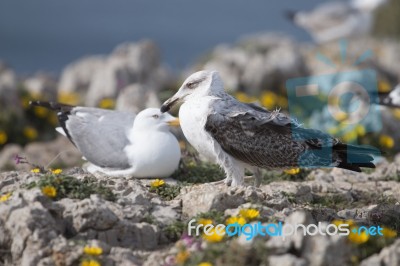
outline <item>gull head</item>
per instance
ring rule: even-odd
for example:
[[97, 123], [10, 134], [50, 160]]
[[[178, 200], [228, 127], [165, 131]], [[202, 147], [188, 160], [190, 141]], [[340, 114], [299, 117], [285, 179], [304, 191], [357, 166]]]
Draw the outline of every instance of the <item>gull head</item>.
[[149, 108], [140, 112], [136, 117], [134, 121], [133, 127], [134, 131], [137, 130], [151, 130], [168, 131], [170, 126], [175, 126], [179, 125], [179, 119], [167, 113], [163, 113], [157, 108]]
[[215, 95], [219, 93], [224, 90], [222, 81], [218, 72], [214, 71], [207, 71], [203, 70], [195, 73], [189, 76], [183, 83], [175, 95], [174, 95], [166, 101], [164, 103], [161, 108], [161, 112], [166, 112], [170, 110], [172, 106], [179, 102], [184, 102], [193, 99], [198, 99], [205, 96], [210, 96]]

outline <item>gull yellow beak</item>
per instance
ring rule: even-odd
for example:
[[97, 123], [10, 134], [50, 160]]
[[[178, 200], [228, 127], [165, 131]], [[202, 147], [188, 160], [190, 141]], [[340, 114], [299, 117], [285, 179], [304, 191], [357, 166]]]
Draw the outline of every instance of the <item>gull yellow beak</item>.
[[167, 122], [169, 126], [177, 127], [181, 125], [180, 124], [179, 118], [175, 118], [177, 119], [172, 120], [168, 122]]

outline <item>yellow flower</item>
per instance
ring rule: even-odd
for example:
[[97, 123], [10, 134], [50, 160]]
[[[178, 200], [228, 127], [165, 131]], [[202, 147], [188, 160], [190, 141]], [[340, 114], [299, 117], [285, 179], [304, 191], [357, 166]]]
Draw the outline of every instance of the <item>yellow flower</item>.
[[331, 127], [330, 126], [327, 130], [327, 134], [328, 133], [331, 135], [335, 135], [339, 132], [339, 128], [334, 126]]
[[56, 175], [61, 174], [63, 170], [61, 169], [55, 169], [51, 171], [53, 172], [52, 173]]
[[90, 259], [92, 260], [83, 260], [81, 264], [81, 266], [101, 266], [100, 262], [96, 261], [98, 260], [94, 260]]
[[386, 81], [381, 80], [381, 81], [378, 82], [378, 90], [381, 94], [382, 93], [390, 92], [392, 89], [391, 85]]
[[207, 262], [202, 262], [197, 265], [198, 266], [213, 266], [211, 263]]
[[222, 241], [222, 238], [223, 240], [225, 234], [225, 230], [219, 229], [217, 231], [216, 227], [214, 227], [210, 229], [208, 234], [205, 233], [205, 231], [202, 235], [202, 238], [207, 241], [209, 242], [216, 243]]
[[10, 192], [1, 196], [0, 197], [0, 202], [5, 202], [6, 201], [11, 197], [12, 193]]
[[360, 244], [364, 243], [368, 241], [369, 237], [368, 233], [364, 230], [362, 230], [359, 234], [358, 231], [358, 227], [353, 227], [353, 229], [357, 232], [353, 232], [353, 230], [350, 230], [350, 234], [348, 236], [349, 241], [356, 244]]
[[57, 192], [55, 187], [51, 186], [44, 186], [42, 189], [42, 193], [47, 196], [51, 198], [53, 198], [57, 196]]
[[264, 92], [261, 96], [261, 101], [262, 105], [268, 109], [272, 109], [273, 108], [277, 105], [278, 101], [278, 98], [276, 94], [272, 92], [268, 91], [266, 92]]
[[164, 185], [165, 183], [165, 181], [163, 180], [157, 179], [153, 181], [150, 183], [150, 184], [152, 188], [156, 188]]
[[240, 226], [244, 226], [242, 225], [246, 224], [246, 219], [242, 217], [232, 216], [228, 218], [225, 223], [226, 223], [226, 225], [238, 223]]
[[351, 130], [349, 131], [344, 133], [342, 137], [343, 141], [347, 142], [351, 142], [357, 139], [357, 132], [355, 130]]
[[63, 104], [77, 105], [79, 102], [79, 98], [80, 98], [78, 93], [72, 92], [66, 92], [60, 91], [58, 94], [58, 102], [65, 103]]
[[393, 115], [395, 118], [400, 120], [400, 109], [396, 109], [392, 111]]
[[39, 173], [42, 171], [38, 168], [35, 168], [30, 171], [33, 173]]
[[239, 92], [235, 95], [238, 101], [239, 100], [241, 102], [247, 103], [251, 103], [257, 101], [257, 98], [250, 96], [242, 92]]
[[241, 209], [239, 212], [240, 216], [241, 216], [246, 219], [251, 220], [256, 218], [259, 217], [259, 211], [255, 209], [251, 209], [252, 208], [248, 209]]
[[346, 113], [342, 111], [337, 111], [339, 112], [336, 112], [332, 114], [334, 118], [338, 121], [343, 121], [347, 119], [348, 117], [347, 113]]
[[5, 144], [7, 142], [8, 138], [8, 137], [5, 131], [0, 130], [0, 145]]
[[379, 139], [379, 144], [384, 147], [387, 148], [393, 148], [395, 143], [394, 144], [394, 139], [391, 137], [387, 135], [381, 135]]
[[58, 119], [56, 115], [54, 114], [50, 114], [47, 119], [47, 120], [50, 124], [54, 126], [57, 125], [58, 121]]
[[294, 168], [290, 169], [284, 170], [285, 173], [291, 175], [295, 175], [299, 173], [300, 173], [300, 168]]
[[115, 101], [113, 99], [109, 98], [105, 98], [103, 99], [99, 102], [99, 106], [100, 108], [109, 109], [113, 109], [115, 106]]
[[397, 236], [397, 232], [396, 231], [386, 227], [383, 227], [382, 232], [383, 236], [386, 238], [393, 238]]
[[364, 136], [366, 134], [366, 130], [364, 126], [359, 124], [359, 125], [356, 126], [355, 129], [358, 135], [360, 136]]
[[181, 251], [177, 253], [175, 259], [177, 264], [184, 264], [186, 262], [190, 255], [189, 251], [183, 250], [185, 251]]
[[45, 108], [37, 107], [39, 108], [34, 108], [34, 113], [37, 117], [41, 118], [45, 118], [49, 113], [49, 110]]
[[24, 136], [28, 138], [29, 140], [33, 140], [37, 138], [38, 134], [36, 129], [32, 127], [28, 126], [29, 127], [25, 127], [23, 131]]
[[288, 102], [287, 98], [282, 96], [278, 96], [278, 103], [277, 105], [282, 108], [286, 108], [288, 106]]
[[102, 248], [93, 246], [85, 246], [83, 250], [84, 253], [88, 255], [97, 256], [102, 254], [103, 252]]
[[22, 98], [20, 102], [23, 108], [24, 109], [28, 109], [26, 108], [30, 107], [29, 102], [31, 101], [31, 97], [29, 97], [29, 98], [25, 96], [25, 97]]
[[197, 224], [202, 224], [204, 226], [210, 224], [211, 224], [214, 222], [210, 219], [200, 218], [197, 222]]

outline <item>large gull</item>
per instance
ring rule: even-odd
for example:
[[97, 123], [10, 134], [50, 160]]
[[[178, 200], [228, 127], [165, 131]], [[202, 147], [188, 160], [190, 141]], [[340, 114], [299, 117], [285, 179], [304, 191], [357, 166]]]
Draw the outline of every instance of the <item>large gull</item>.
[[345, 144], [327, 134], [317, 130], [303, 128], [295, 121], [278, 111], [269, 111], [254, 104], [241, 103], [224, 91], [223, 83], [218, 73], [214, 71], [201, 71], [193, 74], [185, 80], [178, 92], [164, 103], [161, 108], [161, 112], [167, 112], [175, 103], [182, 102], [179, 112], [179, 116], [181, 127], [186, 138], [197, 151], [208, 159], [217, 163], [223, 168], [226, 174], [225, 183], [235, 186], [242, 185], [244, 180], [244, 168], [251, 170], [255, 175], [255, 184], [259, 185], [261, 176], [259, 168], [288, 168], [301, 166], [306, 167], [337, 167], [359, 172], [361, 167], [375, 168], [372, 155], [378, 151], [372, 148]]
[[337, 1], [324, 3], [310, 11], [303, 11], [295, 12], [289, 11], [287, 14], [293, 23], [307, 31], [317, 43], [324, 43], [340, 39], [366, 35], [370, 32], [374, 22], [374, 11], [383, 4], [387, 2], [387, 0], [353, 0], [346, 2], [341, 2]]
[[178, 124], [178, 119], [167, 113], [161, 113], [158, 108], [149, 108], [142, 111], [137, 115], [133, 113], [96, 108], [66, 105], [54, 102], [33, 101], [30, 105], [48, 108], [56, 111], [61, 126], [55, 130], [68, 137], [71, 142], [79, 149], [85, 160], [90, 162], [87, 170], [92, 173], [100, 172], [108, 176], [127, 176], [139, 178], [164, 177], [170, 176], [178, 167], [181, 156], [179, 144], [174, 135], [170, 131], [168, 126]]

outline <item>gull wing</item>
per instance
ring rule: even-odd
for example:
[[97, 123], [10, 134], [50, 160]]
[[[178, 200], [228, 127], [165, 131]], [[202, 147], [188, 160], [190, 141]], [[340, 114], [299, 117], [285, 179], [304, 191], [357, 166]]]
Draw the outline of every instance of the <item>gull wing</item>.
[[117, 168], [123, 169], [129, 167], [130, 163], [124, 151], [125, 147], [130, 144], [128, 137], [129, 130], [132, 129], [135, 114], [126, 112], [106, 110], [97, 108], [79, 107], [75, 107], [69, 113], [65, 122], [65, 127], [71, 140], [82, 153], [85, 158], [94, 164], [102, 167]]
[[336, 166], [360, 172], [360, 167], [375, 167], [372, 163], [373, 158], [369, 153], [376, 153], [376, 149], [346, 145], [329, 135], [317, 130], [303, 128], [295, 121], [278, 111], [270, 111], [254, 105], [235, 102], [216, 112], [211, 112], [207, 118], [205, 129], [221, 146], [223, 150], [232, 156], [250, 165], [265, 168], [284, 168], [301, 166], [310, 167]]
[[101, 167], [116, 168], [122, 169], [131, 166], [129, 161], [123, 149], [129, 144], [128, 133], [132, 128], [135, 117], [134, 113], [109, 110], [97, 108], [75, 106], [52, 102], [34, 101], [30, 103], [33, 106], [38, 106], [57, 111], [58, 120], [62, 128], [56, 131], [63, 132], [80, 151], [87, 160], [96, 165]]

